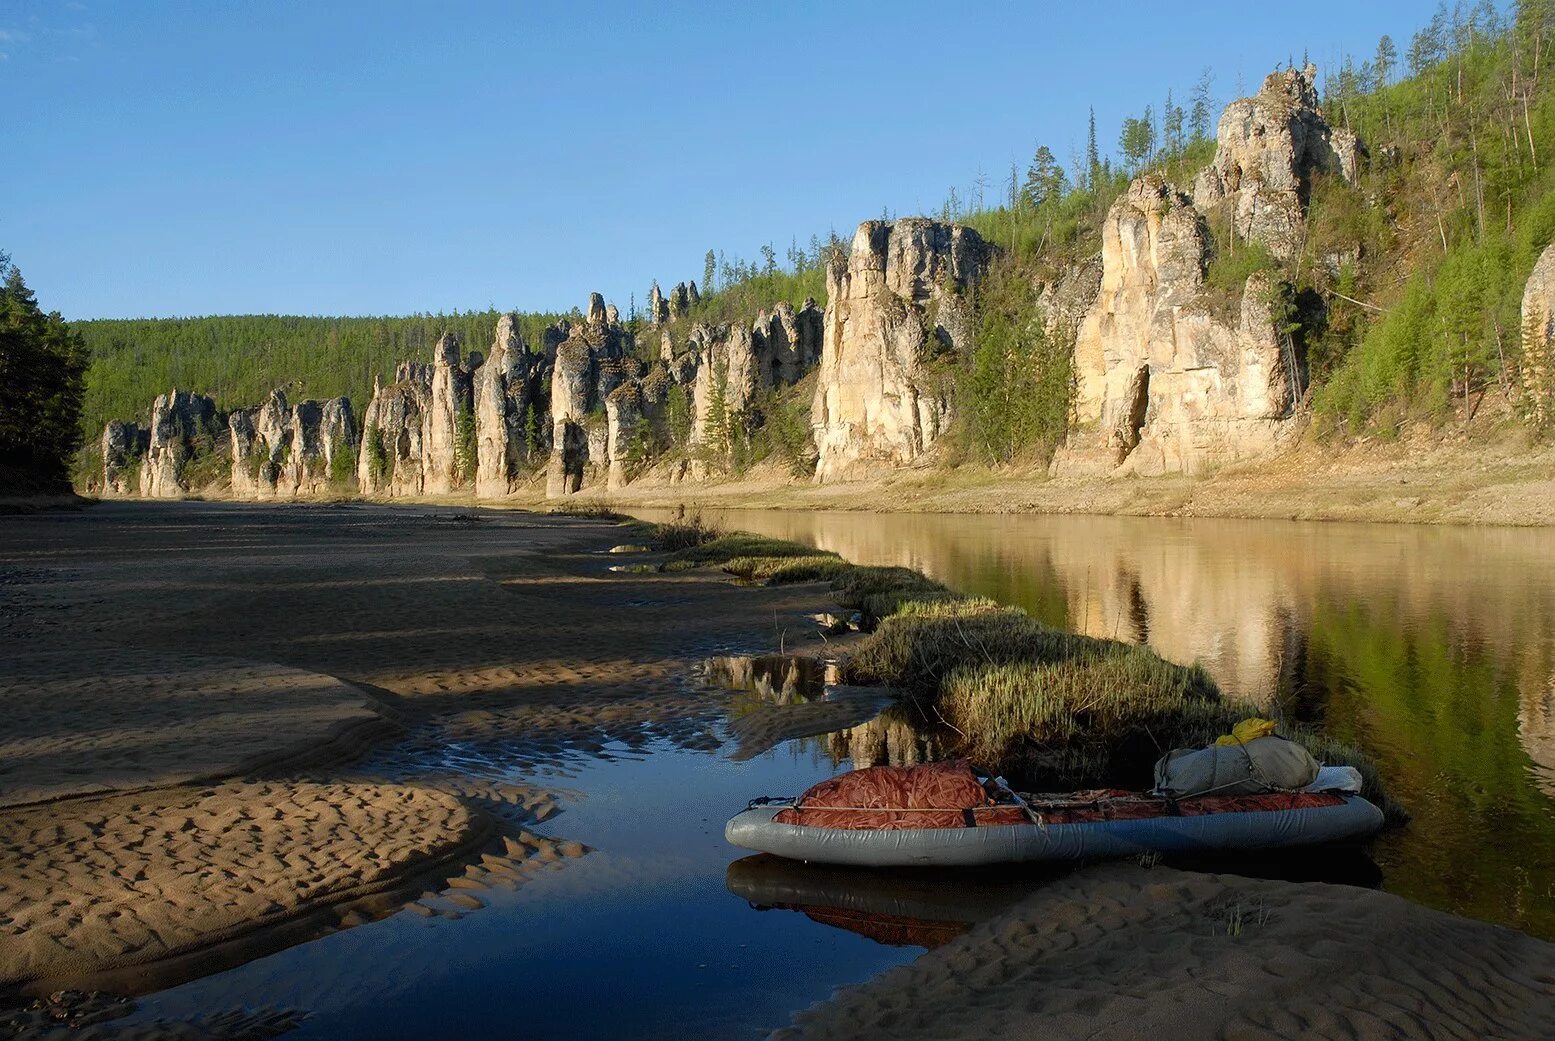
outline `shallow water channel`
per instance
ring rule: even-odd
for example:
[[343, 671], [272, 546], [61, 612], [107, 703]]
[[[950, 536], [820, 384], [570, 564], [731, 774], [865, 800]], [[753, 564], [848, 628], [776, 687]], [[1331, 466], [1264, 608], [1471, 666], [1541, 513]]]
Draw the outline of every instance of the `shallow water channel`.
[[[933, 876], [814, 871], [736, 850], [723, 841], [723, 823], [752, 796], [794, 794], [849, 765], [849, 743], [883, 759], [931, 753], [890, 708], [877, 720], [830, 735], [789, 737], [767, 730], [739, 737], [738, 721], [802, 710], [822, 697], [825, 673], [793, 667], [793, 659], [717, 658], [686, 682], [707, 692], [723, 745], [703, 748], [661, 738], [639, 742], [538, 749], [512, 737], [440, 743], [433, 738], [386, 750], [378, 763], [480, 779], [539, 785], [557, 794], [563, 811], [532, 831], [586, 843], [591, 852], [528, 877], [519, 887], [480, 889], [483, 908], [453, 917], [421, 917], [407, 910], [143, 998], [129, 1023], [195, 1019], [214, 1010], [294, 1009], [306, 1018], [286, 1038], [755, 1038], [788, 1023], [792, 1013], [949, 939], [1041, 884], [1041, 873], [994, 873], [948, 883]], [[839, 706], [847, 718], [873, 718], [883, 707]]]
[[1370, 849], [1386, 888], [1424, 904], [1555, 938], [1555, 531], [1196, 519], [890, 514], [783, 511], [706, 511], [719, 524], [810, 544], [858, 563], [909, 565], [959, 590], [1020, 606], [1048, 624], [1149, 645], [1171, 660], [1203, 663], [1223, 688], [1354, 741], [1374, 756], [1390, 789], [1414, 816], [1408, 827], [1387, 832]]

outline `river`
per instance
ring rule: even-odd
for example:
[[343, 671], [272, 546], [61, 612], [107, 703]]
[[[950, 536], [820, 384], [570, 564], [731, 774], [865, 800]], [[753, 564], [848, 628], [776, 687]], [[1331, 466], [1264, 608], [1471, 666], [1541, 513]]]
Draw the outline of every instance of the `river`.
[[[724, 527], [777, 536], [833, 551], [857, 563], [908, 565], [958, 590], [1021, 607], [1047, 624], [1149, 645], [1169, 660], [1202, 663], [1224, 689], [1353, 741], [1373, 755], [1390, 790], [1413, 815], [1409, 826], [1387, 832], [1372, 848], [1385, 888], [1430, 906], [1555, 938], [1555, 533], [1549, 530], [1078, 516], [989, 516], [752, 510], [705, 512]], [[666, 511], [633, 511], [648, 519], [664, 519]]]

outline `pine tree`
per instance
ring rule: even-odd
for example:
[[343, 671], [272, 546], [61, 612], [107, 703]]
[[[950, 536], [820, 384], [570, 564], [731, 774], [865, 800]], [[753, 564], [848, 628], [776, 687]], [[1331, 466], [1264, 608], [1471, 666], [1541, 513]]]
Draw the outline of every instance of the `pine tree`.
[[1381, 89], [1389, 83], [1391, 74], [1397, 63], [1397, 50], [1390, 36], [1385, 34], [1379, 40], [1373, 64], [1373, 71], [1375, 79], [1373, 89]]
[[1023, 189], [1024, 200], [1033, 207], [1040, 207], [1051, 201], [1056, 202], [1061, 198], [1066, 175], [1052, 152], [1045, 144], [1036, 148]]
[[1085, 187], [1093, 191], [1097, 188], [1102, 174], [1102, 163], [1098, 145], [1096, 119], [1093, 105], [1089, 111], [1086, 156], [1087, 181]]
[[1, 479], [57, 489], [66, 483], [72, 456], [81, 443], [80, 416], [88, 354], [80, 335], [69, 328], [57, 312], [44, 313], [9, 256], [0, 251], [0, 273], [4, 273], [4, 284], [0, 291], [0, 467]]
[[716, 258], [714, 250], [709, 249], [705, 255], [702, 288], [704, 294], [710, 296], [716, 291]]

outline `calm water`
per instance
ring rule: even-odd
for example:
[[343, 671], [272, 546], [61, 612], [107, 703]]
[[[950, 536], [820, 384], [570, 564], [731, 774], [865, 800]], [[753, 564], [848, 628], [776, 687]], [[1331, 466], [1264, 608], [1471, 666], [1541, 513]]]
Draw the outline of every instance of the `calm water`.
[[1434, 907], [1515, 926], [1555, 940], [1555, 532], [1254, 521], [1081, 517], [1005, 517], [764, 511], [711, 511], [724, 526], [787, 538], [839, 553], [858, 563], [908, 565], [962, 591], [1021, 606], [1045, 622], [1097, 635], [1147, 643], [1168, 659], [1203, 663], [1225, 689], [1326, 727], [1371, 752], [1391, 789], [1414, 815], [1411, 825], [1383, 836], [1372, 848], [1386, 888]]
[[[1368, 748], [1415, 820], [1375, 842], [1370, 860], [1332, 855], [1219, 865], [1233, 871], [1376, 884], [1430, 905], [1555, 936], [1555, 533], [1181, 520], [726, 512], [720, 522], [832, 549], [857, 562], [911, 565], [957, 588], [1022, 606], [1048, 623], [1150, 644], [1170, 659], [1203, 662], [1226, 689], [1326, 726]], [[564, 812], [535, 830], [588, 843], [595, 851], [513, 889], [483, 891], [488, 907], [452, 921], [401, 913], [143, 998], [136, 1019], [184, 1018], [219, 1009], [291, 1007], [309, 1016], [289, 1038], [756, 1038], [844, 984], [860, 982], [1004, 908], [1053, 876], [1035, 869], [949, 877], [850, 871], [748, 858], [722, 842], [722, 822], [754, 794], [792, 794], [844, 767], [934, 758], [941, 751], [900, 706], [845, 732], [785, 741], [746, 760], [737, 722], [763, 705], [802, 702], [785, 675], [775, 675], [761, 692], [730, 701], [723, 748], [687, 748], [665, 741], [567, 751], [549, 763], [508, 739], [435, 751], [438, 769], [541, 783], [560, 792]]]

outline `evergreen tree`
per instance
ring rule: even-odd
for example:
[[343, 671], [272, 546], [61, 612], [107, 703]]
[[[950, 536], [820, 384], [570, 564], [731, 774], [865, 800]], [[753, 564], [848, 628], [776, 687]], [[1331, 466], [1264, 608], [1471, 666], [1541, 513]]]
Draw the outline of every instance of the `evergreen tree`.
[[82, 339], [54, 312], [45, 314], [9, 256], [0, 251], [0, 273], [5, 277], [0, 293], [0, 483], [37, 488], [61, 488], [67, 483], [71, 459], [81, 442], [80, 416], [88, 354]]
[[1034, 207], [1040, 207], [1051, 201], [1056, 202], [1062, 195], [1065, 179], [1064, 171], [1049, 148], [1044, 145], [1037, 147], [1028, 170], [1023, 193], [1026, 202]]
[[1387, 85], [1391, 74], [1397, 63], [1397, 51], [1393, 41], [1389, 35], [1384, 34], [1379, 40], [1373, 64], [1374, 80], [1373, 89], [1381, 89]]
[[702, 288], [703, 294], [711, 296], [716, 290], [716, 258], [714, 250], [709, 249], [705, 255]]
[[1089, 111], [1086, 156], [1086, 182], [1085, 186], [1087, 190], [1095, 190], [1099, 182], [1102, 173], [1094, 106]]

